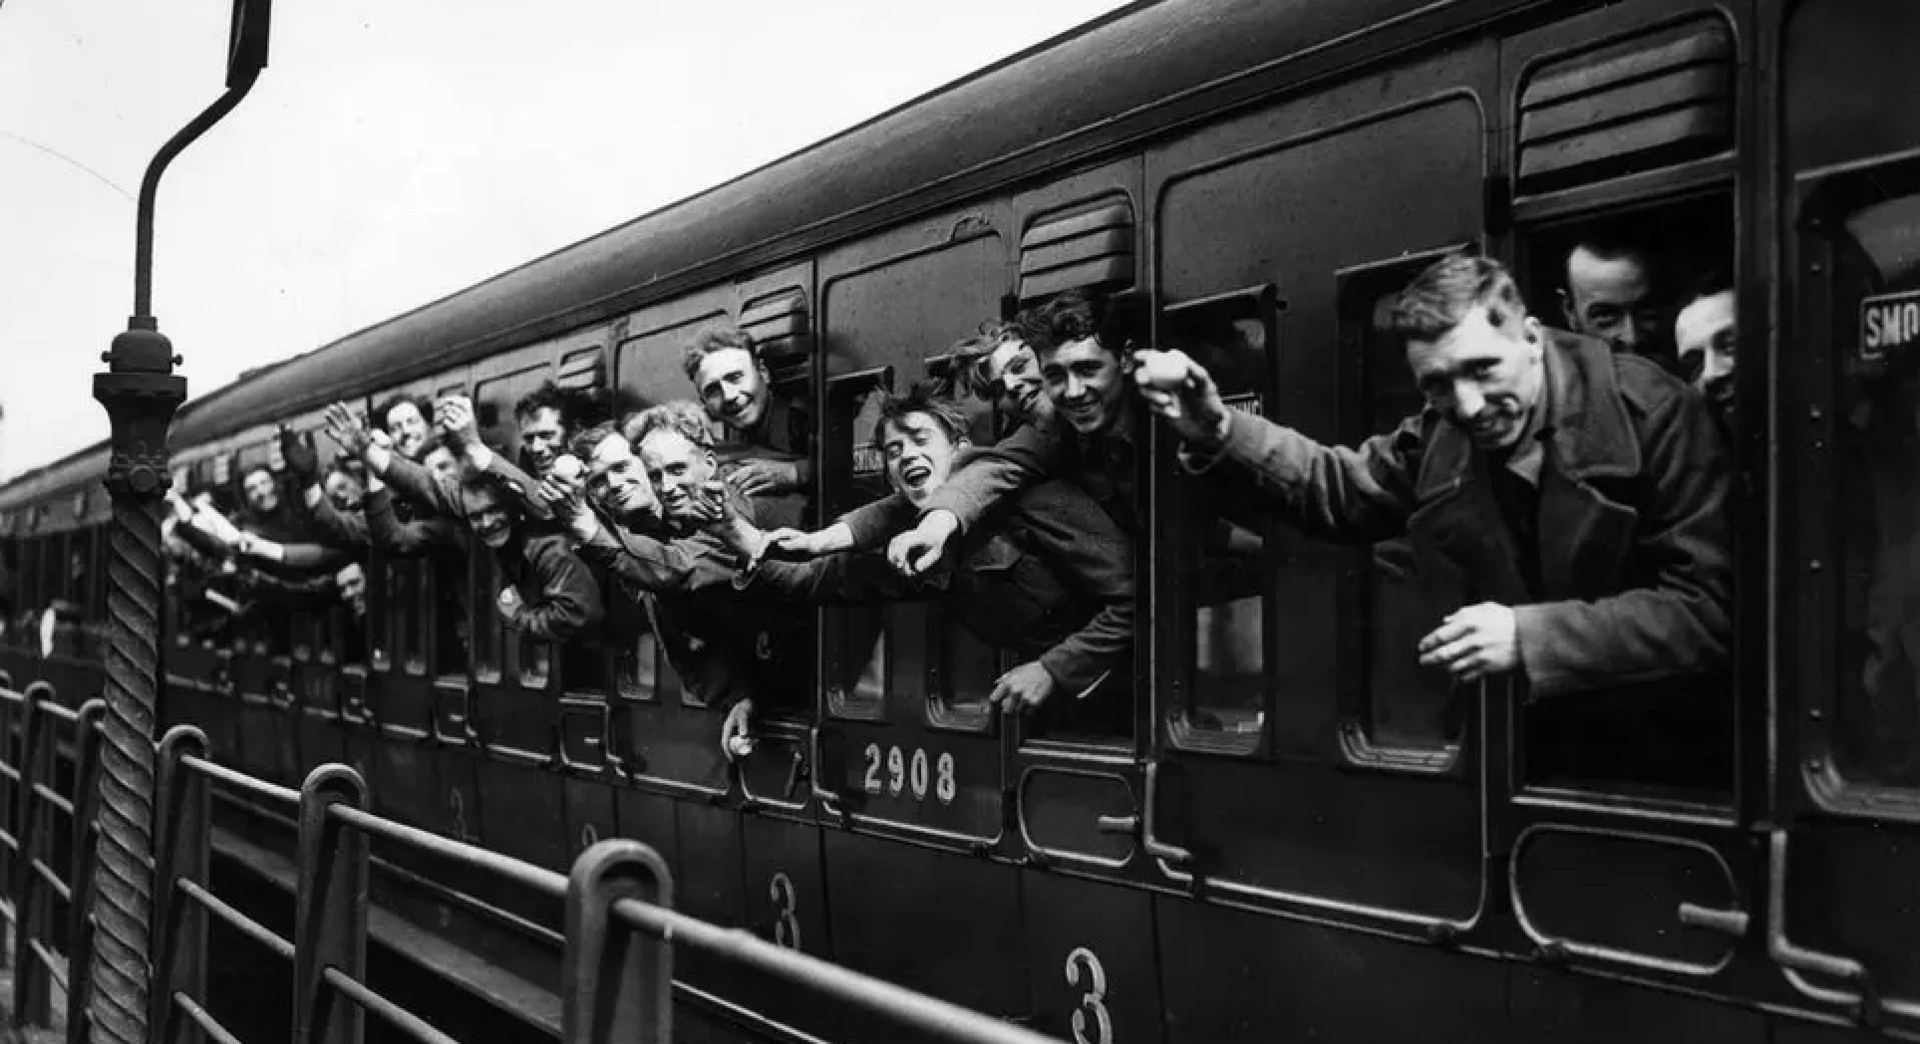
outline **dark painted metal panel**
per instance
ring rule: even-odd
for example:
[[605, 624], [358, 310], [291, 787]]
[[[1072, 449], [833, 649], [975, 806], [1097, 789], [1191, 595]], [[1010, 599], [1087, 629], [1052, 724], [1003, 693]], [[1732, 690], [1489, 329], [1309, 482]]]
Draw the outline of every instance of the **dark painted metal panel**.
[[[852, 968], [996, 1016], [1025, 1016], [1030, 1006], [1022, 944], [1018, 873], [1012, 866], [830, 830], [825, 835], [831, 929], [838, 961]], [[889, 1037], [861, 1035], [861, 1040], [885, 1040]]]
[[1611, 1044], [1618, 1041], [1633, 1041], [1637, 1044], [1695, 1044], [1706, 1041], [1729, 1044], [1764, 1044], [1767, 1030], [1765, 1018], [1759, 1013], [1704, 999], [1691, 998], [1633, 985], [1544, 969], [1515, 966], [1511, 969], [1511, 1040], [1515, 1042], [1552, 1041], [1556, 1044]]
[[[1424, 1044], [1491, 1044], [1507, 1039], [1504, 969], [1498, 961], [1466, 957], [1440, 949], [1161, 896], [1155, 898], [1168, 1044], [1197, 1044], [1274, 1039], [1346, 1041], [1420, 1041]], [[1555, 1039], [1521, 1035], [1511, 1039], [1530, 1043]]]

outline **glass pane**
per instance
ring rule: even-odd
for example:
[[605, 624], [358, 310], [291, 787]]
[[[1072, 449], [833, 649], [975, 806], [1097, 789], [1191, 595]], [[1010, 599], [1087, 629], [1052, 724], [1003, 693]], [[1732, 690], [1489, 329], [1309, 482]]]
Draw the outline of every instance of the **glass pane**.
[[[1184, 726], [1203, 735], [1193, 738], [1199, 746], [1222, 745], [1239, 752], [1251, 752], [1266, 728], [1268, 695], [1272, 685], [1267, 660], [1269, 610], [1267, 580], [1272, 575], [1265, 519], [1242, 518], [1238, 523], [1221, 516], [1232, 506], [1209, 502], [1197, 495], [1203, 488], [1199, 483], [1178, 484], [1170, 509], [1184, 514], [1183, 547], [1179, 556], [1192, 597], [1186, 626], [1191, 669]], [[1260, 417], [1266, 413], [1273, 376], [1270, 353], [1272, 304], [1270, 291], [1241, 293], [1170, 308], [1164, 341], [1189, 353], [1215, 377], [1229, 406]]]
[[1842, 759], [1849, 777], [1866, 784], [1920, 786], [1920, 193], [1875, 201], [1857, 209], [1843, 223], [1834, 254], [1833, 333], [1838, 350], [1841, 403], [1838, 418], [1839, 526], [1844, 566], [1838, 704]]
[[551, 676], [553, 653], [553, 644], [515, 631], [519, 645], [519, 676], [522, 685], [529, 688], [545, 689]]
[[393, 603], [397, 614], [401, 619], [401, 632], [397, 650], [401, 656], [405, 673], [423, 676], [427, 670], [426, 626], [429, 621], [423, 610], [431, 596], [430, 564], [423, 560], [415, 559], [402, 563], [397, 571], [405, 577]]
[[477, 617], [469, 620], [471, 638], [474, 648], [475, 678], [485, 682], [498, 682], [502, 676], [503, 626], [497, 614], [490, 609], [500, 584], [497, 568], [491, 554], [476, 554], [473, 559], [476, 576], [474, 587], [479, 596], [476, 600], [486, 610]]

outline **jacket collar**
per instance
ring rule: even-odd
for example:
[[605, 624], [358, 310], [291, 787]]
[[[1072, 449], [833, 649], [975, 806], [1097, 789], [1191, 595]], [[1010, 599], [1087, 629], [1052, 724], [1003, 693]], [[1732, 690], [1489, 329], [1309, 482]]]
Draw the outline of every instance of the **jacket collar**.
[[[1536, 434], [1548, 444], [1548, 465], [1569, 480], [1578, 482], [1592, 477], [1637, 475], [1642, 465], [1640, 449], [1620, 393], [1612, 351], [1603, 341], [1547, 328], [1543, 348], [1544, 381], [1541, 423]], [[1465, 433], [1433, 414], [1417, 487], [1417, 497], [1422, 503], [1457, 488], [1478, 468], [1488, 465]]]

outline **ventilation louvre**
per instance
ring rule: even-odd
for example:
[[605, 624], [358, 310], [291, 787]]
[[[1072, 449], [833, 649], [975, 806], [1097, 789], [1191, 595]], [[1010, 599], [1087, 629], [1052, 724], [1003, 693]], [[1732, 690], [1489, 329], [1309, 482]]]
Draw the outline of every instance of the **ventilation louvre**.
[[762, 361], [771, 369], [781, 369], [804, 362], [810, 351], [810, 334], [806, 293], [799, 288], [790, 287], [747, 302], [741, 309], [738, 326], [753, 338]]
[[588, 390], [602, 387], [606, 382], [606, 369], [603, 350], [598, 347], [575, 350], [561, 358], [554, 381], [560, 389], [572, 391]]
[[1664, 167], [1717, 154], [1733, 147], [1735, 118], [1735, 46], [1729, 28], [1718, 19], [1694, 21], [1540, 66], [1526, 81], [1519, 98], [1518, 179], [1520, 193], [1533, 194], [1583, 182]]
[[1130, 202], [1117, 200], [1037, 222], [1026, 231], [1021, 242], [1019, 299], [1023, 303], [1071, 289], [1111, 289], [1131, 285], [1134, 280], [1134, 223]]

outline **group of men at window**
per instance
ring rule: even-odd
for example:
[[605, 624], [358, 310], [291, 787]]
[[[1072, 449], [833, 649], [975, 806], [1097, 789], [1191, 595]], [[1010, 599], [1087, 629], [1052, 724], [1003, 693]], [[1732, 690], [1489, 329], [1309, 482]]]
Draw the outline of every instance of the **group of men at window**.
[[[1730, 400], [1734, 349], [1731, 285], [1663, 297], [1644, 254], [1585, 243], [1568, 257], [1563, 303], [1572, 334], [1543, 328], [1499, 262], [1459, 254], [1424, 270], [1384, 313], [1385, 332], [1401, 340], [1428, 408], [1356, 449], [1326, 447], [1277, 424], [1227, 408], [1210, 373], [1179, 347], [1150, 348], [1140, 297], [1066, 292], [955, 346], [946, 379], [872, 401], [870, 441], [892, 493], [809, 532], [803, 525], [815, 478], [809, 456], [771, 445], [776, 396], [752, 338], [734, 328], [704, 331], [684, 353], [694, 398], [604, 417], [549, 384], [517, 403], [518, 460], [487, 446], [465, 396], [383, 403], [371, 431], [344, 405], [327, 410], [326, 427], [342, 458], [323, 471], [310, 444], [288, 435], [281, 447], [304, 520], [266, 467], [243, 475], [244, 517], [230, 523], [209, 504], [176, 498], [170, 541], [181, 573], [249, 576], [244, 605], [301, 606], [330, 589], [365, 616], [365, 554], [442, 556], [463, 577], [466, 549], [485, 547], [498, 564], [497, 613], [526, 636], [588, 648], [629, 646], [650, 630], [686, 691], [721, 713], [720, 745], [731, 756], [748, 750], [755, 706], [805, 706], [811, 697], [809, 606], [928, 600], [1015, 664], [995, 679], [989, 700], [1076, 732], [1123, 735], [1132, 729], [1137, 555], [1152, 525], [1141, 477], [1154, 416], [1181, 444], [1172, 495], [1219, 520], [1196, 531], [1225, 553], [1256, 554], [1273, 520], [1327, 539], [1364, 544], [1411, 536], [1413, 568], [1453, 587], [1459, 609], [1433, 622], [1410, 655], [1461, 682], [1510, 675], [1568, 764], [1583, 744], [1647, 744], [1641, 707], [1699, 707], [1724, 675], [1730, 641], [1729, 465], [1714, 414]], [[254, 612], [269, 633], [287, 616]]]

